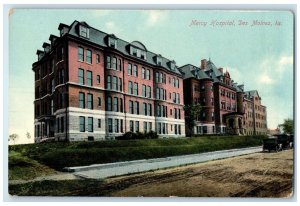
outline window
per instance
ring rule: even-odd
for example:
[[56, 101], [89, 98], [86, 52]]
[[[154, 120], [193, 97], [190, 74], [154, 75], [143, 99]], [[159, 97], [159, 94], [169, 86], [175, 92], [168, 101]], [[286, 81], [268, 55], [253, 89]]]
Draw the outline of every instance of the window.
[[143, 115], [147, 116], [147, 103], [143, 103]]
[[81, 25], [80, 25], [79, 29], [80, 31], [79, 32], [80, 36], [87, 38], [89, 38], [89, 29]]
[[137, 65], [134, 65], [133, 72], [135, 77], [139, 76], [138, 75], [138, 72]]
[[87, 84], [88, 86], [92, 86], [92, 72], [91, 71], [87, 71]]
[[159, 73], [157, 71], [155, 74], [155, 82], [158, 83], [159, 79]]
[[139, 102], [136, 101], [135, 104], [135, 113], [138, 114], [139, 114]]
[[110, 56], [106, 56], [106, 68], [109, 69], [111, 68], [111, 60]]
[[130, 121], [130, 131], [133, 132], [134, 128], [134, 123], [131, 119]]
[[109, 97], [107, 99], [107, 111], [112, 111], [112, 99], [113, 98]]
[[92, 117], [88, 117], [88, 132], [93, 132], [93, 118]]
[[93, 94], [88, 94], [87, 97], [87, 108], [89, 109], [93, 109]]
[[51, 100], [51, 115], [55, 114], [54, 113], [54, 102], [52, 98]]
[[120, 112], [123, 112], [123, 100], [124, 99], [120, 98]]
[[92, 51], [90, 50], [86, 50], [86, 62], [90, 64], [92, 63]]
[[133, 90], [132, 83], [133, 82], [129, 81], [128, 88], [128, 92], [129, 94], [133, 94]]
[[115, 133], [119, 133], [119, 119], [115, 119], [115, 124], [114, 125], [115, 129]]
[[81, 92], [79, 92], [79, 107], [81, 108], [85, 108], [85, 94]]
[[146, 79], [145, 70], [145, 69], [146, 68], [142, 67], [142, 79]]
[[96, 62], [97, 64], [100, 63], [100, 55], [98, 54], [96, 54]]
[[132, 75], [132, 66], [129, 62], [127, 70], [128, 74], [128, 75]]
[[118, 70], [121, 71], [122, 71], [122, 68], [121, 59], [118, 59]]
[[62, 134], [64, 131], [64, 117], [61, 117], [61, 123], [60, 121], [61, 124], [61, 128], [60, 126], [61, 132]]
[[121, 119], [120, 122], [120, 132], [123, 133], [123, 119]]
[[107, 89], [111, 89], [111, 76], [109, 74], [107, 77]]
[[117, 90], [117, 77], [115, 76], [113, 76], [113, 81], [112, 84], [113, 82], [112, 87], [113, 90]]
[[108, 118], [108, 132], [110, 133], [114, 132], [113, 131], [112, 118]]
[[147, 131], [147, 122], [143, 122], [143, 130], [145, 134]]
[[129, 101], [129, 112], [130, 114], [134, 114], [133, 109], [133, 101]]
[[114, 110], [112, 111], [118, 112], [118, 98], [116, 97], [114, 97], [114, 103], [113, 101], [114, 107], [113, 105]]
[[84, 61], [84, 49], [82, 47], [78, 47], [78, 60], [80, 61]]
[[78, 83], [82, 85], [84, 84], [84, 70], [80, 68], [79, 70], [78, 68]]
[[136, 83], [134, 83], [134, 95], [138, 95], [138, 84]]
[[62, 84], [64, 83], [64, 68], [61, 68], [59, 74], [59, 83]]
[[109, 38], [109, 47], [111, 47], [116, 48], [117, 46], [117, 40], [113, 38]]
[[149, 86], [147, 86], [147, 97], [150, 98], [151, 98], [151, 87]]
[[160, 66], [161, 66], [162, 62], [162, 58], [158, 56], [156, 58], [156, 64]]
[[119, 91], [122, 91], [122, 80], [123, 79], [119, 78], [119, 84], [118, 82], [119, 89], [118, 87]]
[[81, 116], [79, 118], [80, 123], [79, 127], [80, 125], [80, 132], [85, 132], [85, 117]]
[[149, 80], [150, 80], [150, 70], [148, 68], [146, 71], [146, 79]]
[[149, 131], [152, 131], [152, 122], [150, 122], [148, 123]]
[[64, 49], [65, 48], [61, 47], [59, 49], [58, 47], [57, 54], [57, 61], [59, 61], [63, 60], [64, 56]]
[[97, 75], [97, 84], [100, 84], [100, 75]]
[[146, 59], [146, 52], [142, 50], [140, 51], [141, 53], [141, 57], [142, 59]]
[[117, 60], [116, 57], [113, 57], [112, 60], [112, 69], [116, 70], [117, 69], [117, 65], [115, 64], [117, 64]]
[[142, 87], [142, 96], [145, 97], [146, 97], [146, 85], [143, 84]]
[[101, 106], [101, 99], [102, 98], [98, 97], [98, 106]]
[[135, 132], [139, 132], [139, 121], [136, 121], [135, 124]]
[[152, 116], [152, 106], [149, 102], [148, 105], [148, 109], [147, 114], [150, 116]]

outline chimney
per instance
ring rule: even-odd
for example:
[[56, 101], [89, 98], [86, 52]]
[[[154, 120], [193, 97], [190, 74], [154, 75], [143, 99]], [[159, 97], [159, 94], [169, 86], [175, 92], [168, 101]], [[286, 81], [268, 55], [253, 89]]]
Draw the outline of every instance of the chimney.
[[38, 61], [44, 56], [44, 52], [40, 50], [37, 50], [36, 54], [38, 55]]
[[68, 25], [61, 23], [60, 22], [58, 29], [60, 32], [60, 36], [62, 36], [67, 33], [68, 33], [70, 27]]
[[206, 59], [202, 59], [201, 62], [200, 69], [204, 69], [203, 70], [206, 68], [207, 64], [207, 60]]
[[50, 44], [46, 43], [43, 43], [44, 52], [47, 53], [50, 51]]
[[222, 75], [223, 73], [223, 68], [222, 68], [217, 69], [221, 72]]
[[54, 35], [51, 34], [49, 38], [49, 39], [51, 43], [51, 49], [55, 43], [56, 39], [58, 39], [58, 37]]

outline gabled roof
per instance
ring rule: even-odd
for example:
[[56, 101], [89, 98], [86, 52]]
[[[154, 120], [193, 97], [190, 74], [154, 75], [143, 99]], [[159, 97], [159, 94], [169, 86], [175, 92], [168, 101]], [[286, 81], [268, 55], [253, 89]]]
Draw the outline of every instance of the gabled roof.
[[244, 92], [245, 94], [248, 98], [255, 97], [256, 96], [260, 98], [260, 97], [257, 90], [253, 90], [249, 91], [246, 91]]
[[[83, 38], [84, 39], [88, 41], [98, 45], [102, 47], [108, 47], [105, 40], [106, 38], [109, 34], [106, 33], [89, 26], [89, 25], [84, 22], [82, 22], [74, 21], [70, 26], [69, 35], [74, 36], [80, 38], [78, 30], [78, 25], [81, 24], [88, 27], [89, 29], [89, 39]], [[133, 57], [131, 58], [135, 58], [134, 56], [130, 55], [129, 46], [131, 44], [135, 44], [136, 46], [140, 46], [146, 48], [144, 45], [137, 41], [130, 43], [119, 38], [117, 40], [117, 45], [116, 50], [124, 54]], [[144, 61], [152, 65], [156, 66], [155, 57], [158, 54], [146, 50], [146, 60], [143, 60], [138, 58], [139, 60]], [[164, 57], [162, 57], [162, 62], [161, 66], [169, 71], [177, 74], [182, 75], [178, 69], [176, 65], [174, 70], [171, 70], [171, 69], [168, 63], [168, 62], [172, 61]]]
[[186, 64], [188, 65], [185, 65], [181, 67], [179, 67], [179, 69], [182, 73], [183, 74], [183, 78], [185, 79], [193, 77], [199, 79], [211, 79], [205, 72], [198, 67], [195, 66], [190, 64]]

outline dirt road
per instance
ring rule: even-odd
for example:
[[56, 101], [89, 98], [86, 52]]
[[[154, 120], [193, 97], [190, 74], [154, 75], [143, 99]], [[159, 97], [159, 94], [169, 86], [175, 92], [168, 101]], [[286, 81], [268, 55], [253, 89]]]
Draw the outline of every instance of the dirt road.
[[139, 196], [156, 197], [178, 196], [183, 197], [289, 197], [292, 195], [293, 169], [293, 150], [289, 150], [277, 153], [258, 153], [220, 160], [203, 163], [187, 166], [127, 176], [106, 179], [105, 183], [107, 188], [111, 188], [111, 192], [108, 196], [131, 196], [135, 197]]

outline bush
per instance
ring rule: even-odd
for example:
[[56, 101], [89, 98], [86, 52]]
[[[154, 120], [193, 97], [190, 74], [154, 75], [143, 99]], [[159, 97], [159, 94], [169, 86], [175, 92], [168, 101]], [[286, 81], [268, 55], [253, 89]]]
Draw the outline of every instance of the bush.
[[148, 139], [158, 139], [158, 137], [157, 133], [151, 130], [151, 131], [145, 134], [147, 140]]
[[158, 136], [156, 132], [152, 131], [151, 131], [147, 133], [136, 132], [138, 133], [128, 132], [127, 131], [124, 135], [116, 137], [115, 139], [118, 140], [131, 140], [148, 139], [158, 139]]

